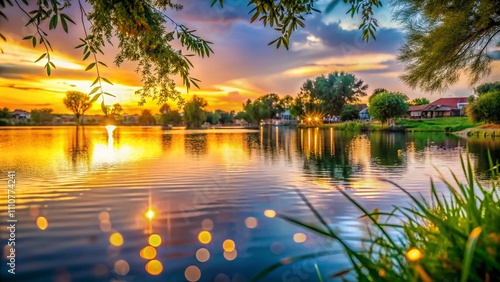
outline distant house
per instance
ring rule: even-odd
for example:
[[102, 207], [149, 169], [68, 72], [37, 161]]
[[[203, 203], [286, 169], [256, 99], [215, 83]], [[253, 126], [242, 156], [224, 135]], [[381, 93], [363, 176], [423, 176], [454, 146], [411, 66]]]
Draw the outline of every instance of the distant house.
[[26, 111], [19, 109], [15, 109], [11, 114], [12, 119], [18, 120], [20, 121], [30, 119], [30, 113], [29, 113]]
[[464, 116], [465, 114], [465, 106], [468, 105], [468, 98], [466, 97], [460, 98], [459, 96], [455, 98], [441, 98], [427, 105], [411, 106], [409, 108], [409, 116], [412, 118], [430, 118], [441, 117]]
[[273, 119], [273, 124], [278, 125], [285, 125], [296, 124], [297, 122], [298, 121], [294, 118], [292, 116], [289, 109], [287, 109], [283, 112], [278, 114], [277, 117], [278, 118]]
[[364, 121], [369, 120], [371, 120], [371, 118], [368, 111], [368, 107], [367, 107], [363, 109], [359, 112], [359, 119], [363, 121], [364, 119]]

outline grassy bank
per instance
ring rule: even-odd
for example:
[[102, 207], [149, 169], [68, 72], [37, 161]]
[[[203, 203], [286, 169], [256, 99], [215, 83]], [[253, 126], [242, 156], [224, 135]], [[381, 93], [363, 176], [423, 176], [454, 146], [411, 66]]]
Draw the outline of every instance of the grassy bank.
[[355, 131], [392, 131], [425, 132], [454, 132], [472, 128], [482, 125], [482, 123], [471, 123], [467, 117], [443, 117], [445, 118], [423, 119], [399, 119], [396, 123], [396, 125], [383, 125], [379, 122], [350, 122], [329, 124], [313, 125], [299, 125], [299, 127], [306, 128], [312, 127], [327, 128], [333, 128], [338, 130]]
[[[413, 195], [397, 184], [388, 180], [384, 181], [397, 187], [405, 193], [412, 204], [410, 208], [396, 206], [392, 211], [367, 210], [349, 194], [339, 188], [339, 192], [361, 211], [362, 217], [369, 222], [362, 228], [367, 233], [360, 237], [361, 248], [352, 248], [352, 243], [340, 236], [338, 231], [333, 229], [305, 197], [298, 191], [305, 203], [317, 218], [321, 225], [310, 224], [282, 214], [275, 216], [339, 242], [351, 264], [349, 268], [336, 273], [325, 273], [330, 278], [354, 278], [358, 281], [421, 281], [425, 282], [438, 281], [497, 281], [500, 276], [500, 184], [498, 180], [498, 162], [494, 163], [490, 158], [490, 185], [484, 186], [474, 176], [471, 162], [467, 157], [467, 161], [462, 161], [463, 172], [466, 177], [466, 183], [461, 182], [453, 173], [453, 181], [441, 180], [447, 185], [449, 197], [438, 193], [433, 182], [430, 183], [431, 201], [426, 200], [422, 197]], [[256, 279], [260, 279], [270, 272], [284, 264], [331, 254], [326, 252], [283, 259], [262, 272]], [[324, 273], [329, 269], [320, 269]]]

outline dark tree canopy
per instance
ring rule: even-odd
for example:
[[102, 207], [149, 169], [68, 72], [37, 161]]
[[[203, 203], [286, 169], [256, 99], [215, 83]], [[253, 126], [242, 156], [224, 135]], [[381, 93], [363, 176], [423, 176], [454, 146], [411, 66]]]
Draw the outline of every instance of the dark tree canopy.
[[366, 90], [369, 85], [364, 84], [363, 80], [356, 78], [354, 74], [342, 72], [335, 72], [325, 75], [317, 77], [313, 80], [307, 80], [303, 85], [299, 94], [300, 99], [311, 101], [310, 105], [318, 105], [324, 115], [332, 115], [339, 116], [345, 105], [354, 103], [359, 101], [359, 98], [366, 96]]
[[206, 118], [206, 113], [204, 109], [207, 105], [207, 101], [204, 98], [194, 95], [192, 99], [185, 104], [184, 109], [184, 119], [188, 128], [199, 128], [205, 122]]
[[456, 0], [446, 1], [414, 0], [397, 1], [395, 14], [397, 19], [403, 24], [407, 35], [406, 41], [400, 51], [399, 59], [404, 63], [405, 72], [401, 77], [406, 84], [414, 88], [418, 87], [428, 92], [441, 92], [458, 81], [462, 72], [467, 75], [471, 84], [478, 82], [480, 78], [489, 74], [491, 70], [492, 53], [489, 53], [488, 47], [499, 46], [500, 22], [500, 3], [496, 0], [460, 1]]
[[414, 106], [417, 105], [425, 105], [430, 104], [430, 101], [426, 98], [417, 98], [413, 99], [410, 103], [410, 105]]
[[76, 119], [76, 124], [78, 125], [80, 121], [80, 117], [84, 115], [84, 114], [92, 105], [92, 103], [88, 95], [84, 93], [76, 91], [68, 91], [67, 93], [66, 91], [66, 96], [63, 100], [63, 102], [68, 109], [72, 111], [75, 115]]
[[340, 114], [340, 120], [343, 121], [347, 121], [359, 119], [359, 112], [358, 107], [357, 107], [354, 105], [346, 105], [342, 110]]
[[475, 90], [478, 95], [481, 95], [486, 93], [491, 92], [498, 90], [500, 90], [500, 83], [498, 80], [497, 82], [487, 83], [482, 84], [476, 87]]
[[408, 108], [409, 107], [407, 103], [408, 97], [402, 93], [382, 92], [377, 95], [373, 98], [369, 108], [369, 115], [375, 119], [380, 120], [382, 123], [386, 123], [389, 119], [401, 117], [407, 114]]

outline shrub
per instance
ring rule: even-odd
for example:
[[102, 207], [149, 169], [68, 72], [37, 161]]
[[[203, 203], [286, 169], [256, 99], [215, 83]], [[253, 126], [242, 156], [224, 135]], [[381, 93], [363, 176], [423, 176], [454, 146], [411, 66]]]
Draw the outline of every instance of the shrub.
[[493, 123], [500, 124], [500, 90], [496, 90], [491, 92], [486, 93], [478, 97], [468, 108], [468, 114], [473, 122], [479, 122], [483, 121], [487, 123]]

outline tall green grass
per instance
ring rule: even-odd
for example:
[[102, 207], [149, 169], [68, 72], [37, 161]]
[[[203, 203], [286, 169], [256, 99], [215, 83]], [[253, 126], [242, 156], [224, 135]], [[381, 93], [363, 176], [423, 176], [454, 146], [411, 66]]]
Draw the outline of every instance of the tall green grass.
[[[414, 196], [393, 181], [384, 180], [390, 184], [396, 186], [408, 196], [412, 203], [411, 207], [395, 207], [391, 212], [368, 211], [360, 203], [339, 188], [340, 193], [361, 211], [364, 217], [369, 221], [365, 238], [360, 238], [363, 248], [354, 249], [344, 239], [331, 229], [325, 220], [303, 195], [298, 191], [300, 196], [321, 224], [320, 226], [303, 222], [286, 215], [278, 214], [280, 218], [339, 242], [350, 261], [351, 267], [336, 273], [329, 273], [330, 277], [346, 279], [353, 278], [358, 281], [496, 281], [500, 278], [500, 187], [498, 178], [499, 168], [498, 162], [494, 165], [489, 155], [491, 177], [490, 184], [486, 187], [475, 178], [470, 159], [461, 160], [464, 174], [467, 182], [463, 184], [452, 171], [453, 181], [448, 181], [441, 176], [450, 196], [438, 193], [433, 182], [430, 183], [430, 201], [421, 196]], [[258, 280], [283, 264], [329, 254], [327, 251], [319, 254], [286, 259], [270, 266], [254, 278]], [[322, 268], [322, 273], [328, 272]]]

